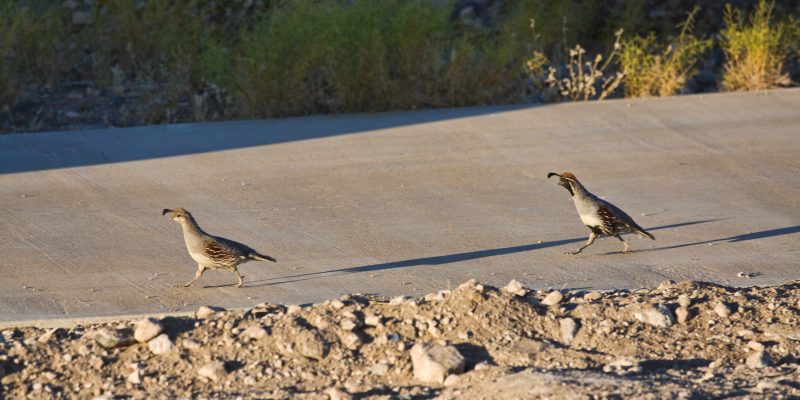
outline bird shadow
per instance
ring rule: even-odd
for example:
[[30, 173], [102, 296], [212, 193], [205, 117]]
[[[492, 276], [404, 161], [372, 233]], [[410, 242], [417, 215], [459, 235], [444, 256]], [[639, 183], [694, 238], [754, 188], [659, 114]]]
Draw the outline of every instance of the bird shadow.
[[[557, 240], [524, 245], [474, 251], [444, 255], [403, 260], [353, 267], [291, 275], [277, 278], [264, 279], [251, 282], [244, 287], [258, 287], [302, 281], [310, 279], [335, 276], [346, 274], [369, 272], [420, 266], [434, 266], [485, 258], [544, 249], [585, 241], [585, 237]], [[717, 219], [709, 219], [672, 224], [654, 227], [648, 230], [654, 231], [717, 221]]]
[[706, 244], [727, 243], [734, 243], [753, 240], [785, 235], [800, 233], [800, 225], [794, 226], [766, 230], [722, 238], [696, 242], [679, 244], [669, 246], [647, 249], [638, 250], [635, 252], [646, 252], [668, 250]]

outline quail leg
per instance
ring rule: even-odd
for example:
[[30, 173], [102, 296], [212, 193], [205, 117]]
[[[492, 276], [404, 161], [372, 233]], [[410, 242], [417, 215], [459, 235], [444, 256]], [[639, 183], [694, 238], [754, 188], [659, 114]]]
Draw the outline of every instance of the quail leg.
[[238, 279], [238, 283], [234, 285], [232, 285], [233, 287], [238, 288], [242, 287], [243, 283], [243, 280], [244, 276], [243, 276], [239, 273], [238, 268], [234, 267], [234, 269], [233, 270], [236, 275]]
[[200, 264], [198, 264], [198, 269], [196, 273], [195, 277], [185, 284], [182, 286], [187, 287], [191, 286], [194, 282], [202, 276], [206, 268], [206, 267]]
[[624, 249], [620, 252], [623, 254], [628, 254], [630, 251], [630, 247], [629, 242], [624, 239], [619, 235], [615, 235], [616, 238], [623, 242], [624, 246]]
[[573, 255], [581, 253], [584, 249], [590, 246], [594, 242], [598, 235], [596, 233], [592, 232], [591, 233], [586, 244], [577, 250], [573, 252], [567, 252], [567, 254], [573, 254]]

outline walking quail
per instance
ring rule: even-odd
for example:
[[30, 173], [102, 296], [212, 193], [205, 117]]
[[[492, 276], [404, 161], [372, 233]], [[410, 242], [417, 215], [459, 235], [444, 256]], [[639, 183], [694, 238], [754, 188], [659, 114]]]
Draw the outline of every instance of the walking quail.
[[566, 172], [559, 174], [551, 172], [548, 177], [556, 176], [560, 177], [559, 184], [569, 191], [582, 221], [591, 231], [587, 243], [570, 254], [577, 254], [592, 244], [599, 235], [613, 236], [623, 242], [624, 246], [622, 253], [628, 253], [630, 249], [629, 243], [619, 235], [623, 233], [634, 233], [641, 237], [646, 237], [655, 240], [653, 236], [642, 228], [626, 213], [612, 204], [597, 197], [585, 189], [572, 173]]
[[163, 209], [162, 216], [171, 213], [171, 219], [181, 224], [187, 249], [190, 255], [198, 265], [198, 269], [194, 278], [183, 286], [188, 287], [201, 277], [205, 270], [209, 268], [231, 270], [237, 275], [238, 283], [234, 287], [242, 287], [244, 277], [237, 270], [238, 265], [253, 260], [278, 262], [275, 258], [262, 254], [243, 244], [227, 239], [210, 235], [201, 229], [189, 211], [182, 208], [173, 209]]

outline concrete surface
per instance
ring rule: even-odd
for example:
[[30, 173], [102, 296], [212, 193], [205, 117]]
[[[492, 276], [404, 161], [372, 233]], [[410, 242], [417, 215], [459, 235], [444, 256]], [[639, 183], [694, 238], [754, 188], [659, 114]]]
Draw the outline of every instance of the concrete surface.
[[[350, 292], [414, 295], [451, 287], [471, 277], [502, 286], [513, 277], [532, 287], [611, 288], [653, 286], [664, 280], [703, 280], [736, 285], [776, 284], [800, 278], [800, 89], [759, 93], [725, 94], [528, 107], [497, 107], [145, 127], [0, 136], [0, 321], [11, 321], [187, 311], [204, 304], [240, 308], [264, 302], [309, 304]], [[247, 263], [241, 268], [246, 282], [243, 290], [227, 287], [236, 281], [233, 273], [210, 271], [193, 288], [174, 288], [194, 275], [195, 266], [185, 250], [179, 226], [159, 213], [163, 208], [187, 207], [208, 232], [241, 241], [278, 258], [279, 263]], [[589, 232], [580, 222], [566, 191], [544, 176], [549, 172], [573, 171], [588, 189], [618, 205], [658, 238], [655, 242], [631, 237], [634, 253], [621, 256], [617, 239], [601, 239], [579, 256], [565, 255], [585, 240]], [[760, 274], [750, 279], [736, 278], [739, 271]]]

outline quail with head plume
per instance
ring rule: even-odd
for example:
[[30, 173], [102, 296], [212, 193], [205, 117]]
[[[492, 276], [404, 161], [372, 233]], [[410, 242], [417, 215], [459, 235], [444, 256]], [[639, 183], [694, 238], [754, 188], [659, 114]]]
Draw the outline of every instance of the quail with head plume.
[[570, 254], [577, 254], [592, 244], [599, 235], [613, 236], [623, 242], [624, 246], [622, 253], [628, 253], [630, 249], [629, 243], [619, 235], [623, 233], [634, 233], [641, 237], [645, 237], [655, 240], [653, 236], [642, 228], [626, 213], [612, 204], [597, 197], [588, 191], [583, 186], [572, 173], [566, 172], [559, 174], [551, 172], [547, 177], [558, 176], [560, 185], [569, 191], [582, 221], [591, 231], [587, 243]]
[[243, 244], [227, 239], [210, 235], [201, 229], [190, 212], [182, 208], [164, 209], [161, 215], [171, 214], [171, 219], [181, 224], [187, 249], [194, 261], [198, 263], [198, 267], [195, 277], [183, 286], [188, 287], [201, 277], [207, 268], [231, 270], [237, 275], [238, 283], [234, 287], [242, 287], [244, 277], [238, 271], [238, 265], [252, 260], [278, 262], [275, 258], [262, 254]]

